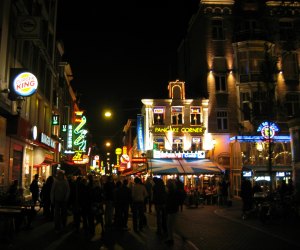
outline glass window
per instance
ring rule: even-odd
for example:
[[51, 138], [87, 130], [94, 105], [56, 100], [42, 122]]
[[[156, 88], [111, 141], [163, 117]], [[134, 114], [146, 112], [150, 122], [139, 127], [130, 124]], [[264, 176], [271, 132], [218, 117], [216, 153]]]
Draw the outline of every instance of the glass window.
[[171, 119], [172, 119], [171, 121], [172, 125], [179, 125], [183, 124], [183, 107], [181, 107], [175, 106], [177, 107], [172, 107], [171, 110]]
[[164, 125], [165, 108], [163, 107], [154, 107], [153, 110], [153, 119], [154, 119], [153, 121], [154, 125]]
[[213, 40], [224, 40], [224, 35], [223, 24], [223, 20], [219, 19], [215, 19], [217, 20], [212, 20], [212, 36]]
[[228, 118], [227, 111], [218, 111], [217, 114], [217, 126], [218, 130], [227, 130], [228, 128]]
[[290, 116], [294, 116], [299, 109], [300, 108], [299, 95], [298, 93], [287, 93], [286, 96], [286, 105], [287, 115]]
[[226, 77], [225, 75], [215, 75], [215, 86], [216, 92], [226, 92], [227, 88], [227, 84]]
[[183, 142], [182, 138], [175, 138], [173, 139], [172, 150], [175, 151], [182, 151], [183, 149], [182, 144], [182, 140]]
[[241, 119], [244, 120], [250, 120], [251, 116], [250, 118], [251, 113], [250, 100], [250, 93], [248, 92], [241, 92], [240, 96], [242, 112]]
[[268, 113], [266, 112], [270, 112], [266, 109], [267, 105], [267, 101], [265, 101], [269, 98], [265, 98], [268, 96], [268, 93], [264, 91], [255, 91], [257, 92], [253, 92], [253, 114], [256, 115], [262, 115]]
[[200, 107], [191, 107], [190, 112], [190, 124], [193, 125], [200, 125], [201, 123], [201, 111]]

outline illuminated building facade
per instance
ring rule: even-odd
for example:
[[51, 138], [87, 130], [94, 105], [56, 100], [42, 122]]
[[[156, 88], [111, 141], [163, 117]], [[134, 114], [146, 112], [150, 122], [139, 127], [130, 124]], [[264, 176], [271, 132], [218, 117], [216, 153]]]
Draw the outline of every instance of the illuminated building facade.
[[[272, 183], [271, 187], [275, 187], [280, 179], [296, 178], [291, 156], [291, 142], [289, 138], [288, 120], [296, 116], [300, 106], [299, 71], [299, 20], [300, 5], [299, 1], [268, 1], [242, 0], [238, 1], [228, 0], [201, 0], [198, 11], [191, 19], [187, 34], [178, 49], [178, 59], [179, 77], [190, 85], [199, 87], [198, 95], [205, 96], [209, 100], [208, 111], [208, 125], [207, 130], [217, 141], [215, 149], [215, 158], [217, 162], [227, 161], [229, 168], [228, 176], [231, 182], [231, 190], [233, 195], [239, 195], [241, 175], [244, 169], [250, 169], [253, 182], [259, 178]], [[264, 139], [258, 127], [266, 121], [278, 125], [276, 136], [283, 136], [284, 140]], [[223, 138], [222, 144], [218, 142], [219, 137]]]

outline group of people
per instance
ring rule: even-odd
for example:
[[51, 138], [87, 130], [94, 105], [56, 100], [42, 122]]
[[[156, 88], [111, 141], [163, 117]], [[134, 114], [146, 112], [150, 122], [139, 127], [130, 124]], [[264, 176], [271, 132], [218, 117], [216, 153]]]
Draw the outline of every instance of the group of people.
[[280, 198], [279, 202], [283, 204], [284, 203], [286, 198], [293, 197], [295, 194], [295, 190], [294, 185], [292, 179], [289, 179], [287, 184], [286, 180], [282, 179], [277, 187], [273, 192], [272, 194], [271, 194], [262, 187], [260, 186], [258, 182], [256, 182], [252, 185], [251, 181], [248, 179], [243, 177], [241, 183], [241, 193], [240, 195], [243, 203], [242, 210], [243, 216], [245, 216], [253, 208], [254, 204], [254, 197], [259, 195], [257, 194], [262, 194], [264, 198], [268, 196], [266, 195], [273, 195], [277, 194]]
[[[149, 177], [145, 180], [136, 175], [133, 179], [122, 179], [114, 180], [112, 176], [96, 176], [92, 175], [67, 177], [63, 170], [58, 170], [55, 176], [49, 176], [41, 187], [39, 183], [39, 175], [35, 175], [30, 187], [30, 191], [32, 195], [33, 209], [39, 201], [43, 209], [43, 215], [54, 222], [54, 229], [58, 232], [62, 230], [67, 224], [67, 216], [71, 211], [73, 218], [73, 224], [77, 232], [81, 229], [88, 235], [94, 235], [97, 223], [101, 223], [102, 233], [112, 228], [128, 230], [128, 221], [129, 213], [132, 213], [133, 232], [137, 232], [142, 231], [147, 224], [145, 212], [151, 213], [155, 208], [156, 216], [156, 220], [157, 234], [167, 236], [166, 243], [171, 244], [174, 242], [173, 237], [177, 212], [182, 211], [182, 207], [184, 199], [184, 184], [178, 179], [168, 179], [165, 184], [163, 179], [156, 177]], [[9, 192], [14, 193], [18, 185], [17, 180], [11, 187]]]

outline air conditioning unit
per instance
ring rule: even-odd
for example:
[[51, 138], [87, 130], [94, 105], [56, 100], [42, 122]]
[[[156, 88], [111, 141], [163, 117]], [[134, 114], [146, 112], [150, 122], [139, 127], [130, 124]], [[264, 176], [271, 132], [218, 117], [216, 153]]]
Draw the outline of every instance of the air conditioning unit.
[[20, 16], [18, 17], [17, 17], [15, 33], [15, 38], [17, 39], [32, 40], [41, 39], [42, 35], [42, 22], [41, 17], [33, 16]]

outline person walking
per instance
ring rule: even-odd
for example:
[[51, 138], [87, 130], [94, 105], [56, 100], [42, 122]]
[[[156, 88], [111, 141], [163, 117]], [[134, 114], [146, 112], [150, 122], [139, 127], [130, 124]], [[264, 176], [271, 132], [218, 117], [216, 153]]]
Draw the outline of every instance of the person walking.
[[169, 179], [168, 178], [166, 187], [167, 187], [166, 205], [167, 221], [167, 238], [165, 242], [165, 243], [169, 245], [173, 245], [174, 243], [174, 235], [175, 227], [177, 219], [177, 215], [179, 210], [179, 204], [180, 196], [176, 183], [174, 179]]
[[162, 234], [167, 232], [167, 225], [166, 204], [166, 196], [167, 196], [166, 192], [166, 188], [164, 183], [162, 179], [154, 176], [153, 181], [154, 183], [152, 191], [153, 193], [153, 203], [155, 208], [156, 216], [156, 225], [157, 229], [156, 233], [159, 235], [163, 235]]
[[39, 175], [37, 174], [35, 174], [33, 179], [30, 185], [30, 191], [32, 195], [32, 209], [34, 209], [36, 205], [39, 200], [40, 191], [39, 186], [39, 182], [38, 184], [39, 179]]
[[103, 186], [104, 199], [105, 207], [104, 216], [105, 224], [105, 228], [107, 229], [111, 228], [113, 223], [114, 207], [114, 192], [115, 186], [116, 186], [112, 176], [110, 175], [106, 177], [106, 181]]
[[54, 208], [52, 203], [51, 205], [51, 189], [54, 181], [54, 177], [52, 176], [48, 176], [45, 183], [42, 188], [40, 194], [41, 202], [43, 205], [43, 215], [50, 220], [52, 220], [54, 216]]
[[252, 186], [250, 180], [247, 179], [243, 177], [242, 179], [241, 186], [241, 193], [240, 195], [242, 199], [243, 204], [242, 209], [242, 217], [243, 219], [247, 217], [247, 213], [249, 212], [252, 207], [253, 197], [253, 193]]
[[145, 187], [140, 178], [136, 176], [134, 179], [134, 184], [132, 187], [132, 212], [133, 226], [134, 232], [142, 231], [143, 228], [145, 224], [145, 211], [144, 206], [145, 200], [148, 195], [147, 191]]
[[58, 169], [57, 174], [52, 186], [51, 191], [50, 198], [51, 196], [51, 202], [54, 206], [54, 227], [56, 232], [58, 232], [63, 228], [66, 226], [67, 220], [67, 209], [68, 201], [70, 193], [70, 188], [68, 180], [65, 177], [65, 173], [63, 170], [59, 170]]

